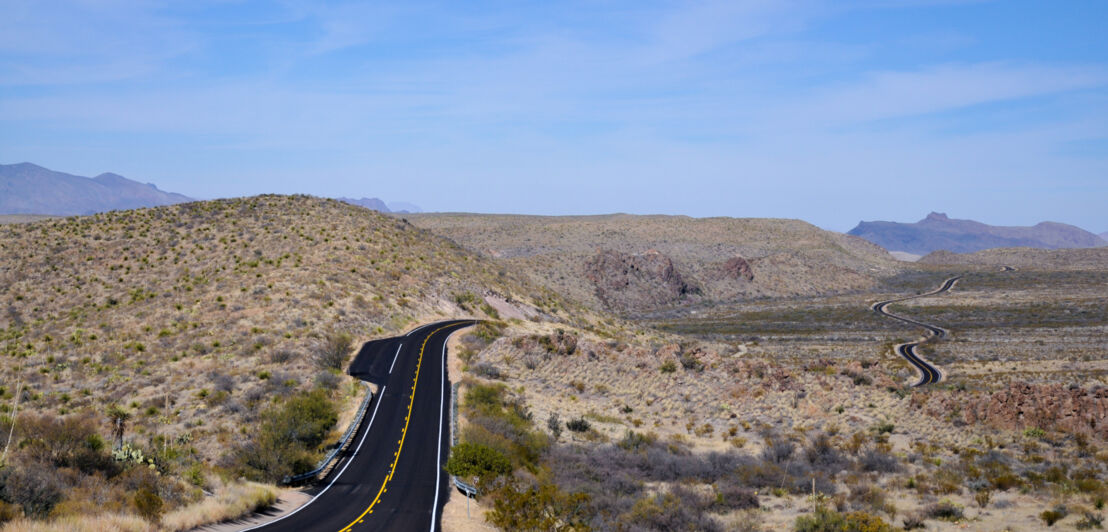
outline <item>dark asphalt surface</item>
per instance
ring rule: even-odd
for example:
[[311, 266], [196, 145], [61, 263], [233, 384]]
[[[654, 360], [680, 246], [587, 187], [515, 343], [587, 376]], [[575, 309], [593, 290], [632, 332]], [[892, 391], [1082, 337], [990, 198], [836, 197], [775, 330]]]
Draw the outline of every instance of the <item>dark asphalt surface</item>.
[[359, 530], [388, 531], [435, 531], [440, 529], [441, 513], [450, 485], [449, 478], [442, 469], [449, 449], [449, 387], [445, 364], [445, 344], [451, 333], [474, 324], [473, 320], [439, 322], [420, 327], [404, 336], [369, 342], [364, 345], [348, 369], [351, 375], [378, 385], [379, 391], [341, 460], [311, 493], [315, 498], [298, 510], [283, 518], [253, 530], [276, 531], [336, 531]]
[[904, 358], [920, 372], [920, 380], [912, 386], [919, 386], [940, 382], [942, 378], [940, 371], [916, 353], [916, 348], [925, 341], [935, 338], [945, 338], [948, 333], [945, 329], [905, 317], [886, 312], [886, 307], [892, 303], [911, 299], [936, 295], [950, 290], [962, 276], [958, 276], [946, 280], [937, 290], [928, 293], [898, 298], [876, 303], [871, 307], [878, 314], [897, 320], [924, 328], [927, 332], [927, 337], [923, 340], [899, 345], [896, 350], [898, 354]]

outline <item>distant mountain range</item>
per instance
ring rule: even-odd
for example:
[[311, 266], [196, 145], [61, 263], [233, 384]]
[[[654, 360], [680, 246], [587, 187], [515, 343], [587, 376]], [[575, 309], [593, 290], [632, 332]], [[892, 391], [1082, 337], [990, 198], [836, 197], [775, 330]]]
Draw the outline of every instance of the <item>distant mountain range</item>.
[[112, 173], [104, 173], [92, 178], [73, 175], [54, 171], [29, 163], [0, 165], [0, 214], [80, 215], [115, 210], [123, 210], [188, 202], [194, 200], [183, 195], [161, 191], [153, 184], [143, 184]]
[[378, 198], [365, 198], [357, 199], [342, 197], [335, 199], [349, 204], [364, 207], [384, 213], [416, 213], [421, 212], [420, 208], [413, 204], [401, 202], [395, 202], [391, 204], [387, 204], [382, 200]]
[[903, 223], [882, 221], [862, 222], [848, 233], [868, 240], [890, 250], [919, 255], [925, 255], [934, 251], [945, 250], [960, 253], [969, 253], [992, 248], [1028, 247], [1046, 249], [1075, 248], [1088, 248], [1108, 245], [1107, 239], [1071, 225], [1053, 222], [1042, 222], [1032, 227], [1015, 227], [993, 226], [971, 220], [952, 219], [941, 213], [933, 212], [917, 223]]

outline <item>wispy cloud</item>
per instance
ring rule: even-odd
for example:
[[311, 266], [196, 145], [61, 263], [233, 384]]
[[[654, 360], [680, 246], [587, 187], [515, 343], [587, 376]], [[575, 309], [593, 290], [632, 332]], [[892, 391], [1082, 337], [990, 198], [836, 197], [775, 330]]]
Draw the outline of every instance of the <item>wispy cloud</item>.
[[[0, 18], [0, 158], [51, 163], [55, 157], [171, 183], [175, 178], [195, 196], [260, 192], [278, 184], [319, 188], [313, 192], [415, 198], [428, 208], [551, 211], [568, 208], [545, 200], [573, 188], [577, 212], [621, 210], [802, 216], [842, 229], [841, 210], [820, 206], [834, 193], [857, 210], [890, 200], [882, 188], [928, 179], [985, 186], [1005, 182], [1033, 183], [1037, 175], [1065, 176], [1067, 184], [1103, 181], [1107, 156], [1085, 148], [1108, 136], [1108, 58], [1083, 50], [1046, 56], [994, 53], [995, 30], [961, 24], [906, 25], [896, 14], [905, 10], [958, 10], [958, 3], [812, 0], [676, 3], [662, 1], [486, 4], [318, 2], [291, 0], [277, 4], [215, 1], [168, 5], [142, 2], [70, 2], [60, 5], [12, 0]], [[859, 35], [836, 29], [857, 17], [875, 22]], [[758, 195], [757, 214], [736, 207], [734, 198]], [[319, 174], [309, 183], [297, 179], [305, 167]], [[366, 184], [367, 175], [405, 178]], [[130, 148], [137, 141], [151, 148], [140, 154]], [[533, 180], [540, 180], [545, 194], [536, 198]], [[683, 193], [665, 192], [677, 180]]]

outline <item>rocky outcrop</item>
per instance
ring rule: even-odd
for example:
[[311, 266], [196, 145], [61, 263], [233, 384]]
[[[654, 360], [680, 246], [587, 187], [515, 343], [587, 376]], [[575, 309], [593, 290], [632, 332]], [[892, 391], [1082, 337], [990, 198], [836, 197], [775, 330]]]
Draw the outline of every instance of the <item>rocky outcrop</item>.
[[724, 280], [744, 280], [749, 282], [754, 280], [754, 275], [750, 265], [744, 258], [736, 256], [716, 266], [717, 279]]
[[683, 277], [669, 257], [655, 250], [650, 250], [641, 254], [629, 254], [611, 250], [600, 250], [584, 264], [584, 275], [594, 285], [596, 295], [609, 309], [623, 311], [670, 306], [697, 296], [700, 292], [699, 287]]
[[1070, 433], [1079, 433], [1108, 439], [1108, 387], [1096, 387], [1089, 389], [1076, 386], [1048, 385], [1036, 385], [1023, 382], [1012, 382], [1006, 388], [986, 397], [963, 399], [955, 395], [944, 396], [929, 401], [926, 407], [927, 413], [941, 417], [960, 410], [960, 419], [969, 425], [978, 423], [1004, 429], [1019, 430], [1033, 428]]

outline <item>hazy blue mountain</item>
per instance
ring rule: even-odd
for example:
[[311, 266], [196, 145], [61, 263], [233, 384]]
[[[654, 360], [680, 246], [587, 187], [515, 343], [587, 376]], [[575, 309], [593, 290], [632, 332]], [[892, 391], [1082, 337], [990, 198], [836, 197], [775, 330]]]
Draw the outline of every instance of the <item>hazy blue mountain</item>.
[[82, 215], [113, 210], [122, 210], [182, 203], [194, 200], [183, 195], [161, 191], [155, 185], [136, 182], [112, 173], [105, 173], [93, 178], [78, 176], [54, 171], [29, 163], [0, 165], [0, 214]]
[[357, 199], [342, 197], [336, 199], [338, 200], [353, 205], [359, 206], [385, 213], [392, 212], [388, 207], [384, 201], [378, 198], [365, 198]]
[[1108, 241], [1097, 235], [1071, 225], [1053, 222], [1043, 222], [1030, 227], [1016, 227], [994, 226], [971, 220], [950, 219], [945, 214], [933, 212], [917, 223], [903, 223], [882, 221], [860, 222], [849, 234], [864, 238], [891, 251], [901, 251], [924, 256], [933, 251], [944, 250], [960, 253], [969, 253], [985, 249], [1003, 247], [1026, 247], [1046, 249], [1098, 247], [1108, 245]]
[[388, 204], [392, 212], [401, 213], [419, 213], [423, 210], [417, 205], [406, 202], [391, 202]]
[[357, 199], [341, 197], [336, 199], [343, 202], [367, 208], [384, 213], [416, 213], [421, 212], [420, 208], [414, 204], [402, 202], [393, 202], [388, 204], [379, 198], [365, 198]]

